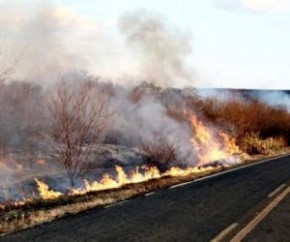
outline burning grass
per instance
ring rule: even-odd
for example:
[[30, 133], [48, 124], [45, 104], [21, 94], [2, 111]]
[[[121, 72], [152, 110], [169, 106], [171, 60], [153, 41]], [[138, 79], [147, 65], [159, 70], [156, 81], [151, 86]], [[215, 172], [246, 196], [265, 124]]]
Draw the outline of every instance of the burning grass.
[[[7, 203], [0, 206], [0, 233], [1, 235], [28, 228], [44, 223], [50, 222], [62, 217], [75, 214], [93, 209], [102, 208], [107, 205], [138, 196], [157, 190], [169, 188], [174, 185], [190, 181], [239, 166], [252, 162], [256, 159], [257, 161], [268, 156], [259, 155], [250, 159], [245, 157], [243, 162], [230, 164], [226, 165], [221, 162], [216, 162], [193, 168], [183, 168], [173, 167], [165, 173], [161, 174], [155, 170], [151, 175], [139, 173], [139, 175], [133, 173], [131, 176], [132, 180], [129, 180], [121, 167], [116, 167], [118, 174], [119, 175], [108, 184], [115, 184], [106, 188], [96, 187], [88, 186], [89, 182], [84, 180], [84, 187], [81, 189], [71, 190], [68, 194], [63, 194], [57, 191], [50, 189], [48, 185], [37, 179], [35, 179], [40, 198], [28, 199], [24, 201]], [[290, 149], [278, 152], [280, 154], [290, 153]], [[122, 185], [116, 185], [120, 181]], [[135, 178], [139, 176], [139, 180]], [[106, 174], [104, 177], [108, 177]]]
[[[50, 109], [54, 122], [47, 118], [42, 122], [31, 120], [31, 116], [25, 109], [26, 105], [31, 108], [31, 103], [21, 106], [26, 100], [8, 103], [6, 112], [1, 119], [0, 134], [0, 163], [2, 179], [0, 185], [0, 232], [4, 234], [54, 220], [65, 215], [78, 213], [90, 209], [97, 208], [152, 191], [167, 188], [173, 185], [191, 180], [237, 166], [250, 157], [247, 154], [268, 156], [276, 154], [281, 151], [289, 144], [290, 116], [286, 109], [270, 107], [256, 100], [244, 98], [223, 101], [213, 98], [202, 99], [191, 90], [164, 89], [149, 85], [141, 86], [130, 91], [117, 87], [109, 86], [90, 80], [86, 89], [71, 89], [70, 84], [55, 94], [57, 102]], [[90, 100], [91, 86], [108, 96], [112, 106], [102, 105], [106, 114], [111, 114], [111, 107], [117, 109], [118, 114], [111, 120], [108, 115], [101, 115]], [[12, 116], [19, 110], [23, 111], [21, 118], [21, 125], [15, 125], [22, 130], [13, 129]], [[36, 91], [34, 99], [42, 103], [41, 107], [46, 107], [46, 98], [37, 95], [37, 89], [30, 89]], [[31, 158], [27, 158], [17, 161], [18, 151], [29, 154]], [[44, 108], [40, 108], [38, 116], [48, 117]], [[102, 151], [97, 148], [100, 146], [111, 147]], [[111, 148], [119, 146], [126, 147], [122, 150]], [[51, 141], [54, 148], [47, 148]], [[112, 120], [112, 126], [107, 127], [108, 123]], [[92, 92], [92, 97], [99, 96]], [[31, 143], [26, 142], [30, 136]], [[46, 171], [40, 176], [42, 170]], [[3, 88], [9, 88], [3, 84]]]
[[99, 191], [92, 191], [85, 194], [76, 194], [64, 195], [57, 197], [52, 197], [49, 199], [41, 199], [29, 200], [24, 203], [12, 203], [2, 207], [0, 213], [0, 222], [1, 220], [0, 231], [2, 234], [9, 233], [14, 231], [31, 227], [42, 223], [49, 222], [66, 215], [79, 213], [90, 209], [103, 207], [109, 204], [115, 203], [119, 201], [148, 193], [148, 192], [160, 189], [164, 189], [176, 184], [193, 180], [226, 169], [224, 166], [217, 165], [216, 167], [199, 168], [195, 168], [190, 171], [184, 172], [180, 169], [176, 168], [172, 170], [172, 175], [165, 174], [160, 178], [151, 179], [140, 183], [136, 183], [126, 184], [114, 189], [110, 189]]

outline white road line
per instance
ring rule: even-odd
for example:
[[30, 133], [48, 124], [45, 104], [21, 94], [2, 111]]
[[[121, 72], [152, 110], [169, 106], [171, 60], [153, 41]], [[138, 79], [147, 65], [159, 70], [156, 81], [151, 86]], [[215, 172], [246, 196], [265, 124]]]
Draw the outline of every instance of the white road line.
[[102, 208], [109, 208], [115, 206], [121, 205], [128, 202], [130, 200], [124, 200], [117, 203], [113, 203], [105, 206]]
[[209, 241], [212, 242], [217, 242], [222, 241], [223, 237], [224, 238], [233, 230], [238, 226], [238, 223], [234, 223], [232, 224], [226, 228], [224, 230], [211, 240]]
[[150, 196], [155, 194], [157, 192], [150, 192], [148, 193], [147, 193], [143, 196]]
[[106, 208], [104, 209], [109, 208], [115, 206], [117, 204], [109, 204], [111, 205], [107, 205], [102, 208]]
[[290, 187], [289, 187], [285, 190], [277, 197], [261, 212], [248, 224], [238, 233], [232, 238], [231, 242], [239, 242], [243, 240], [246, 236], [248, 234], [272, 211], [273, 207], [274, 208], [290, 193]]
[[174, 185], [168, 188], [168, 189], [172, 189], [186, 185], [193, 183], [198, 182], [205, 180], [210, 179], [214, 177], [222, 176], [222, 175], [233, 172], [240, 170], [241, 170], [254, 166], [269, 162], [270, 161], [271, 161], [283, 158], [289, 156], [290, 156], [289, 154], [286, 154], [278, 157], [270, 158], [251, 164], [239, 167], [226, 170], [227, 171], [218, 172], [214, 174], [207, 176], [205, 176], [201, 178], [196, 179], [192, 181], [187, 182]]
[[287, 185], [285, 184], [283, 184], [281, 185], [268, 195], [268, 198], [270, 198], [274, 196]]
[[188, 182], [182, 183], [175, 185], [174, 185], [170, 187], [169, 188], [169, 189], [173, 189], [179, 187], [184, 186], [191, 183], [195, 182], [197, 180], [192, 180], [194, 181], [190, 181]]

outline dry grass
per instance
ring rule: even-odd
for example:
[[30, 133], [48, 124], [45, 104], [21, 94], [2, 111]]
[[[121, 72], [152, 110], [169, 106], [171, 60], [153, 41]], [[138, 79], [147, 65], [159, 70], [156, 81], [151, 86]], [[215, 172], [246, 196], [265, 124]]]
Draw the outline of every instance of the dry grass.
[[[7, 206], [7, 207], [0, 209], [0, 235], [5, 235], [5, 234], [32, 227], [44, 223], [52, 222], [56, 219], [69, 215], [72, 215], [92, 209], [100, 208], [124, 200], [145, 194], [155, 190], [165, 189], [177, 184], [190, 181], [239, 166], [256, 161], [269, 156], [263, 155], [257, 155], [235, 166], [227, 167], [219, 166], [208, 169], [201, 172], [178, 177], [166, 176], [159, 179], [154, 179], [144, 182], [125, 185], [119, 188], [115, 189], [93, 192], [88, 193], [84, 195], [65, 196], [51, 200], [33, 200], [22, 205]], [[275, 155], [281, 155], [286, 153], [290, 153], [290, 149], [282, 151], [278, 151]]]
[[165, 189], [176, 184], [189, 181], [227, 169], [225, 167], [219, 166], [197, 174], [192, 174], [181, 177], [171, 177], [169, 176], [158, 179], [153, 179], [146, 182], [133, 184], [125, 185], [117, 189], [96, 192], [92, 192], [85, 195], [69, 196], [51, 200], [33, 200], [23, 205], [6, 207], [0, 211], [0, 233], [4, 234], [32, 227], [43, 223], [50, 222], [58, 218], [71, 214], [75, 214], [95, 208], [100, 208], [113, 203], [137, 196], [140, 196], [154, 190]]
[[[0, 235], [2, 235], [35, 226], [44, 223], [52, 222], [56, 219], [69, 215], [80, 213], [92, 209], [100, 208], [117, 202], [142, 195], [155, 190], [165, 189], [174, 185], [190, 181], [239, 166], [257, 161], [270, 156], [266, 155], [256, 155], [248, 159], [237, 165], [229, 167], [218, 166], [203, 170], [200, 171], [202, 172], [189, 174], [185, 176], [178, 176], [174, 177], [170, 176], [165, 176], [159, 179], [153, 179], [145, 182], [125, 185], [120, 188], [88, 193], [84, 195], [65, 196], [51, 200], [32, 200], [22, 205], [12, 205], [4, 208], [0, 208]], [[290, 149], [284, 149], [276, 152], [275, 155], [280, 155], [290, 153]]]
[[251, 155], [255, 155], [259, 154], [264, 155], [272, 155], [283, 149], [284, 146], [285, 148], [285, 143], [286, 143], [283, 137], [279, 137], [275, 138], [272, 137], [264, 139], [261, 139], [259, 135], [254, 133], [251, 133], [246, 135], [240, 139], [240, 148], [247, 153]]

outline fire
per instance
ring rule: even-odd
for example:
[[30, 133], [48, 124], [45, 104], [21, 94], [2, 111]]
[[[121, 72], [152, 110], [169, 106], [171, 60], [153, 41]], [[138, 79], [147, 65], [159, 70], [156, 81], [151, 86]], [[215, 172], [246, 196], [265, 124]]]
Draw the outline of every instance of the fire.
[[61, 192], [58, 192], [51, 190], [47, 184], [38, 180], [36, 177], [35, 180], [37, 184], [39, 193], [40, 193], [41, 198], [45, 200], [54, 199], [59, 197], [63, 195]]
[[[235, 153], [239, 153], [239, 147], [236, 146], [235, 140], [229, 137], [226, 133], [217, 131], [206, 126], [195, 116], [191, 115], [189, 118], [192, 129], [193, 135], [191, 139], [198, 161], [196, 166], [184, 168], [176, 167], [172, 167], [164, 173], [160, 172], [157, 167], [148, 167], [146, 166], [138, 167], [133, 170], [127, 171], [123, 168], [119, 166], [115, 166], [116, 174], [117, 175], [113, 176], [107, 173], [103, 174], [102, 178], [96, 181], [83, 180], [83, 181], [79, 188], [71, 188], [70, 191], [65, 194], [61, 192], [52, 190], [49, 185], [35, 178], [39, 195], [44, 200], [55, 199], [65, 195], [70, 196], [81, 194], [85, 194], [89, 192], [100, 191], [111, 189], [115, 189], [127, 184], [139, 183], [154, 179], [158, 179], [166, 176], [179, 177], [202, 173], [215, 169], [215, 166], [227, 166], [230, 164], [225, 161], [232, 161]], [[212, 166], [210, 164], [214, 162], [219, 162]], [[43, 162], [38, 161], [37, 164], [43, 164]], [[22, 201], [28, 201], [28, 199], [24, 200]]]
[[[141, 172], [139, 167], [134, 171], [127, 175], [122, 167], [116, 166], [115, 168], [117, 173], [116, 177], [112, 178], [108, 173], [104, 174], [100, 181], [96, 181], [90, 182], [88, 180], [84, 179], [82, 188], [72, 188], [68, 195], [78, 195], [85, 194], [89, 192], [99, 191], [118, 188], [126, 184], [140, 183], [146, 181], [153, 179], [157, 179], [166, 176], [170, 176], [174, 177], [181, 176], [186, 176], [192, 174], [196, 174], [205, 172], [214, 169], [213, 167], [200, 168], [198, 167], [191, 167], [184, 169], [177, 167], [173, 167], [163, 174], [155, 167], [141, 167]], [[56, 198], [64, 194], [53, 191], [49, 188], [47, 184], [41, 182], [36, 179], [38, 184], [38, 188], [40, 195], [42, 199], [49, 199]]]
[[184, 169], [177, 167], [173, 167], [165, 174], [173, 177], [177, 177], [186, 176], [192, 174], [197, 174], [209, 171], [214, 169], [214, 168], [210, 166], [208, 167], [202, 167], [204, 168], [196, 167], [189, 167], [185, 169]]
[[239, 152], [239, 147], [236, 147], [235, 140], [231, 138], [226, 134], [222, 132], [214, 132], [214, 130], [207, 127], [192, 114], [189, 118], [192, 125], [192, 129], [194, 133], [193, 137], [192, 137], [191, 141], [196, 150], [199, 165], [204, 165], [211, 162], [229, 160], [233, 155], [235, 153]]
[[94, 181], [90, 183], [89, 181], [85, 179], [84, 182], [84, 187], [79, 189], [72, 189], [71, 194], [84, 194], [89, 192], [96, 191], [111, 189], [117, 188], [123, 186], [121, 185], [143, 182], [152, 179], [160, 178], [162, 176], [161, 175], [158, 169], [154, 167], [150, 167], [150, 168], [143, 167], [144, 172], [141, 172], [137, 167], [135, 171], [131, 172], [131, 174], [127, 175], [122, 167], [118, 166], [115, 167], [117, 174], [117, 175], [115, 179], [114, 179], [108, 174], [104, 174], [101, 180], [99, 181]]

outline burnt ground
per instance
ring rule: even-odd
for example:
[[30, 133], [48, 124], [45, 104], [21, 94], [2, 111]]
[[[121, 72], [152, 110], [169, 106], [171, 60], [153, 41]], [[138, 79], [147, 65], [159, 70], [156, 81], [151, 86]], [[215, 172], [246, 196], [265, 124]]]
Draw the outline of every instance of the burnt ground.
[[[134, 198], [122, 203], [106, 208], [93, 210], [73, 216], [69, 216], [49, 224], [45, 224], [31, 229], [4, 236], [0, 240], [8, 242], [17, 241], [90, 241], [208, 241], [218, 234], [225, 228], [236, 221], [248, 221], [265, 205], [268, 194], [283, 183], [290, 183], [290, 156], [238, 170], [171, 189], [160, 191], [147, 196]], [[251, 241], [259, 241], [259, 226], [256, 231], [250, 234]], [[284, 229], [285, 238], [290, 238], [290, 229]], [[273, 233], [272, 241], [280, 241], [275, 239], [275, 233]]]

